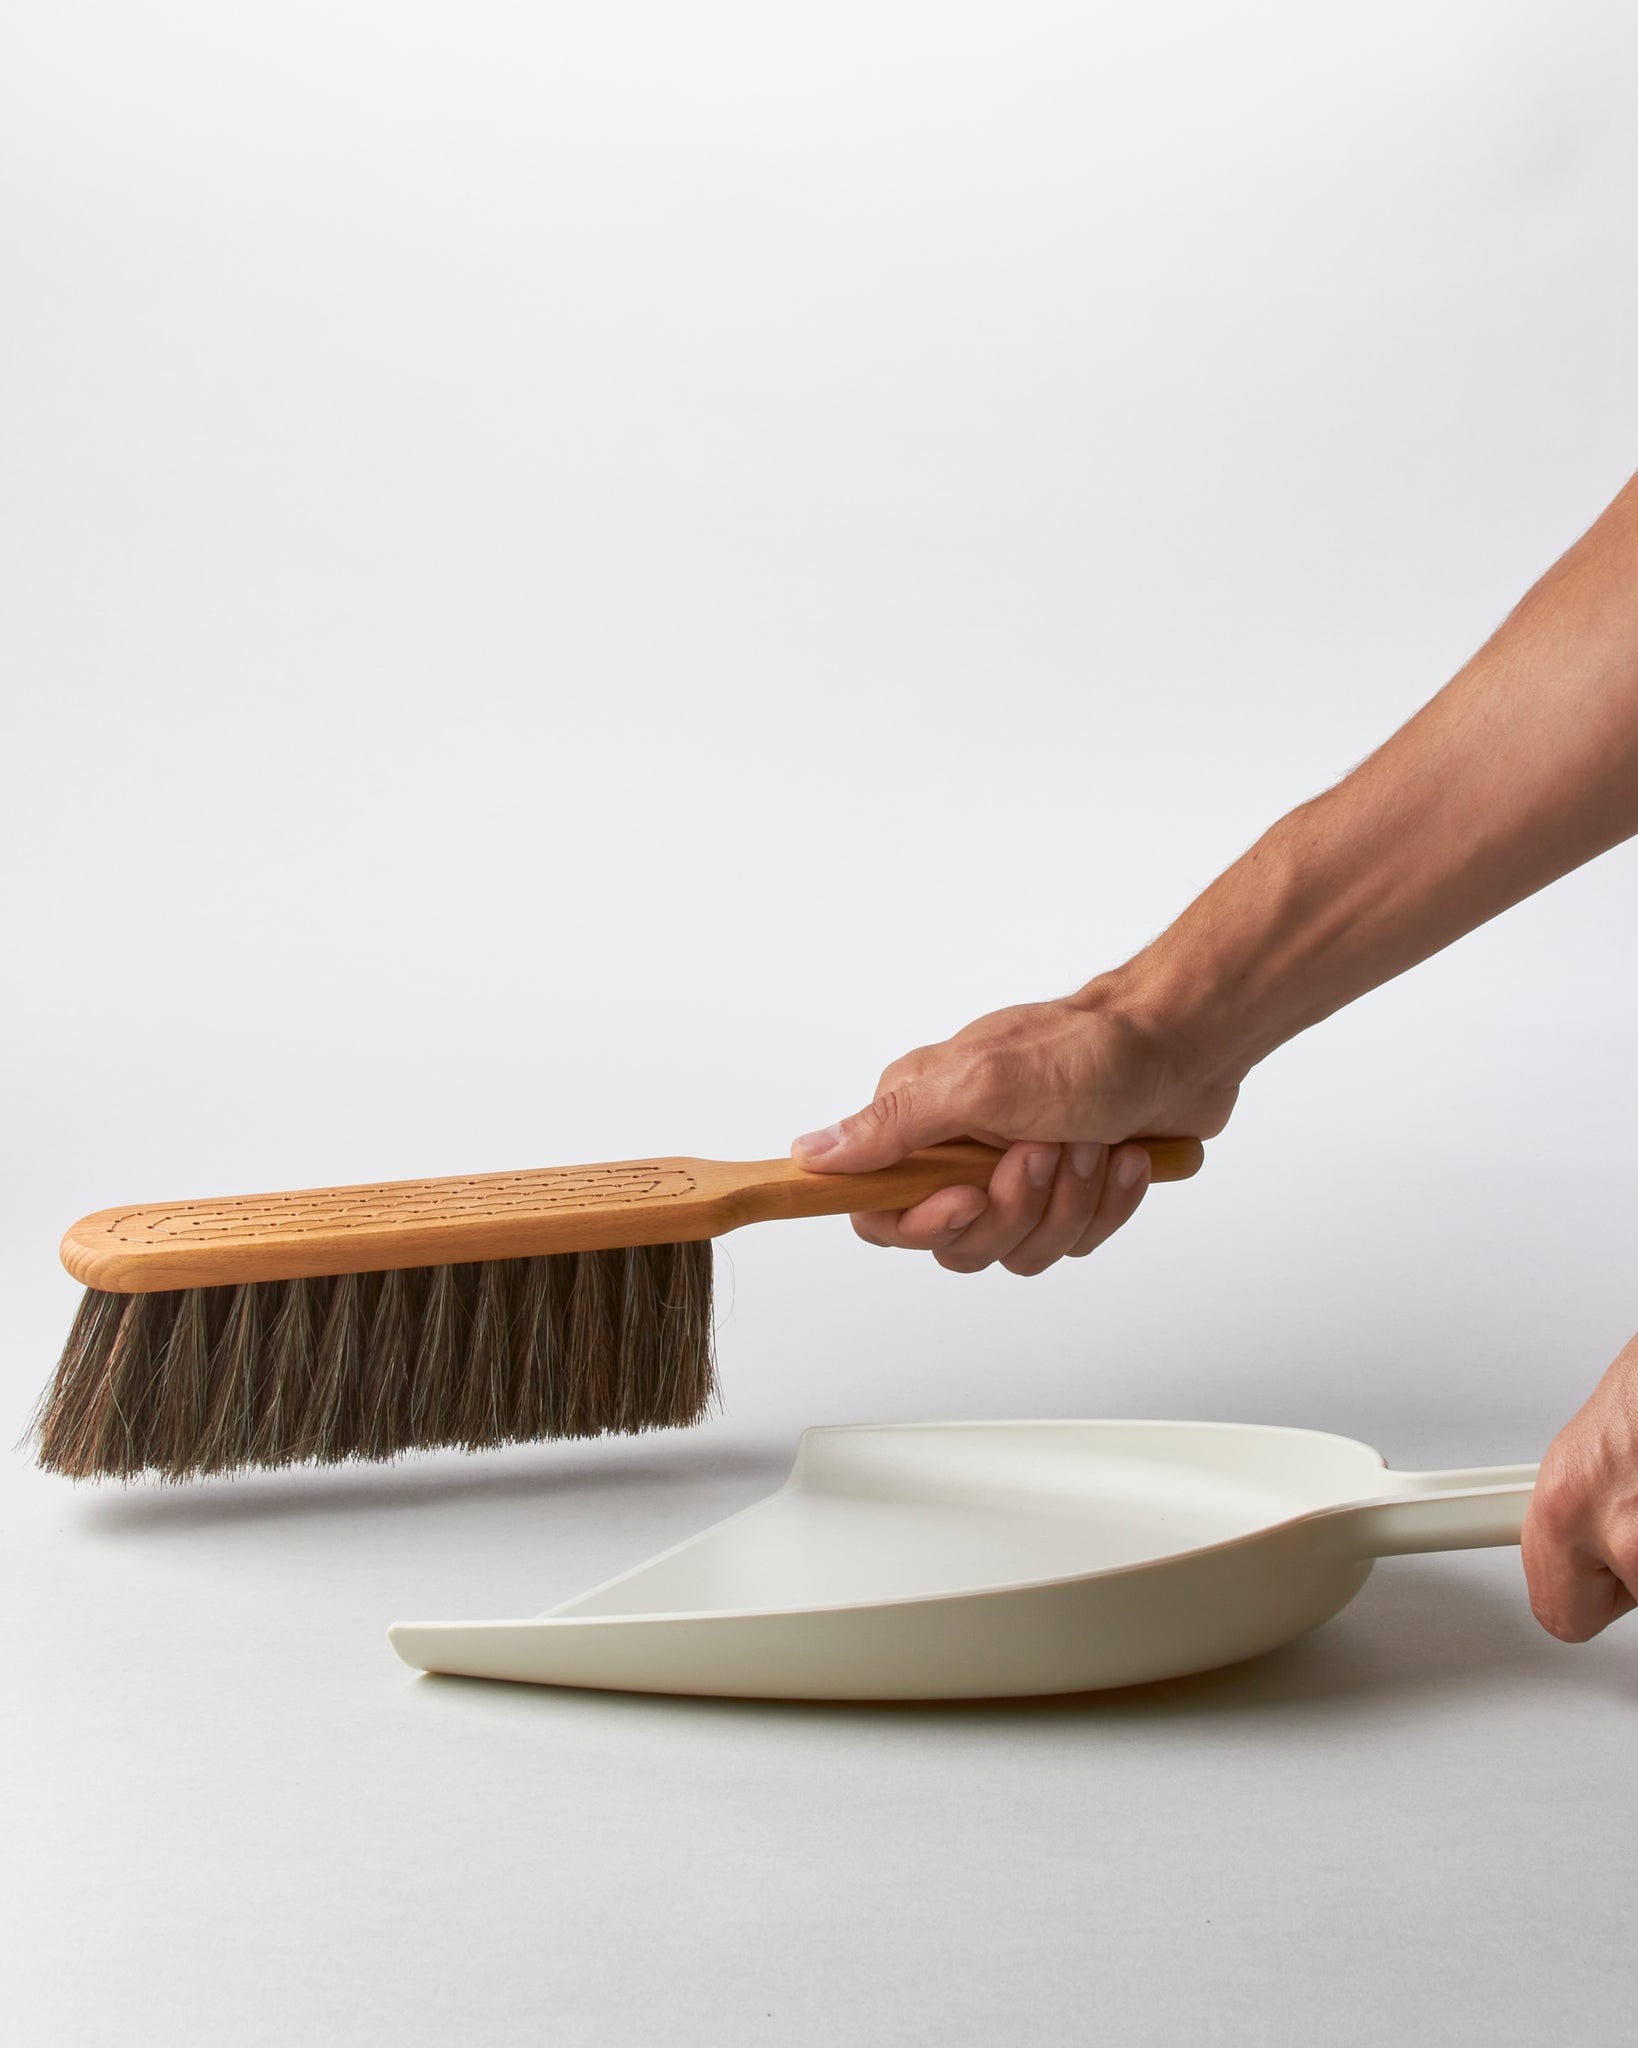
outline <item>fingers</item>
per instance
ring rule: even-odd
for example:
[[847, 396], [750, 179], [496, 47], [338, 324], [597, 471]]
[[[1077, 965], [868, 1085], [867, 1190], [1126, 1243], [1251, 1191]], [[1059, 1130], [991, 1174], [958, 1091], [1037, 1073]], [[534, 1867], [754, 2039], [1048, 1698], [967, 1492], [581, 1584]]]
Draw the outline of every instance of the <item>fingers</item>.
[[1638, 1545], [1633, 1542], [1631, 1517], [1623, 1513], [1620, 1495], [1601, 1481], [1597, 1467], [1584, 1453], [1582, 1417], [1565, 1430], [1544, 1461], [1523, 1529], [1522, 1550], [1532, 1609], [1540, 1625], [1562, 1642], [1586, 1642], [1638, 1603]]
[[1147, 1151], [1140, 1145], [1124, 1145], [1115, 1149], [1109, 1160], [1105, 1181], [1096, 1210], [1086, 1230], [1067, 1252], [1067, 1256], [1079, 1258], [1088, 1255], [1132, 1218], [1148, 1190], [1151, 1179], [1151, 1162]]
[[866, 1108], [834, 1124], [794, 1140], [790, 1154], [802, 1167], [815, 1172], [863, 1172], [892, 1165], [915, 1149], [966, 1133], [968, 1122], [946, 1088], [935, 1079], [906, 1078], [882, 1089]]
[[1008, 1148], [991, 1177], [986, 1208], [960, 1233], [958, 1241], [934, 1251], [939, 1264], [952, 1272], [971, 1273], [1008, 1258], [1037, 1229], [1052, 1202], [1062, 1149], [1054, 1144], [1023, 1143]]
[[1596, 1551], [1579, 1546], [1561, 1546], [1538, 1534], [1533, 1539], [1528, 1518], [1524, 1538], [1524, 1557], [1532, 1610], [1543, 1627], [1560, 1640], [1571, 1644], [1588, 1641], [1638, 1603], [1625, 1583]]
[[988, 1191], [949, 1188], [904, 1213], [872, 1212], [855, 1217], [858, 1233], [874, 1244], [930, 1251], [952, 1271], [973, 1272], [998, 1262], [1019, 1275], [1037, 1274], [1064, 1256], [1082, 1256], [1104, 1241], [1134, 1213], [1147, 1187], [1150, 1162], [1138, 1145], [1104, 1146], [1102, 1135], [1151, 1128], [1220, 1130], [1233, 1103], [1184, 1104], [1181, 1121], [1168, 1121], [1167, 1068], [1155, 1052], [1152, 1037], [1105, 1007], [1067, 999], [994, 1011], [944, 1042], [909, 1053], [884, 1071], [873, 1101], [854, 1115], [795, 1140], [790, 1150], [798, 1165], [814, 1172], [873, 1172], [894, 1165], [911, 1152], [958, 1136], [993, 1145], [1004, 1154]]
[[[1029, 1097], [1032, 1105], [1064, 1063], [1047, 1057], [1040, 1040], [1044, 1026], [1020, 1024], [1024, 1009], [978, 1020], [952, 1040], [912, 1051], [884, 1070], [872, 1102], [855, 1114], [795, 1140], [790, 1151], [798, 1164], [812, 1171], [871, 1171], [894, 1164], [913, 1150], [957, 1137], [987, 1138], [1010, 1121], [1014, 1136], [1030, 1128], [1031, 1116], [1016, 1122], [1017, 1096]], [[1060, 1036], [1067, 1027], [1059, 1014], [1063, 1005], [1039, 1005], [1028, 1011], [1052, 1012]]]
[[908, 1211], [856, 1214], [853, 1227], [864, 1240], [880, 1246], [928, 1251], [950, 1272], [973, 1273], [998, 1263], [1019, 1276], [1035, 1276], [1064, 1256], [1083, 1256], [1115, 1232], [1134, 1212], [1148, 1186], [1149, 1160], [1142, 1146], [1107, 1147], [1090, 1143], [1061, 1146], [1026, 1142], [1007, 1149], [985, 1193], [974, 1187], [944, 1189]]
[[[1090, 1142], [1062, 1146], [1050, 1195], [1033, 1227], [1000, 1255], [1000, 1262], [1012, 1273], [1025, 1277], [1034, 1277], [1068, 1254], [1093, 1226], [1108, 1185], [1109, 1148]], [[961, 1249], [965, 1251], [972, 1233], [962, 1239]]]
[[1543, 1459], [1522, 1533], [1522, 1549], [1532, 1608], [1543, 1628], [1563, 1642], [1584, 1643], [1638, 1603], [1638, 1355], [1637, 1338], [1616, 1359], [1582, 1410], [1561, 1430]]
[[869, 1243], [888, 1248], [934, 1251], [946, 1248], [988, 1207], [986, 1193], [977, 1187], [945, 1187], [910, 1210], [857, 1213], [851, 1218], [855, 1232]]

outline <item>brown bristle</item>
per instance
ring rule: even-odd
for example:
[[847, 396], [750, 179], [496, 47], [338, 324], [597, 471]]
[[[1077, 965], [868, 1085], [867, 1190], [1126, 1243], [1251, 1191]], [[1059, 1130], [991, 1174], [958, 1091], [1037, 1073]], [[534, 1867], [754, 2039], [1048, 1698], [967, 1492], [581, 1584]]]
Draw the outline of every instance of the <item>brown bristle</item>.
[[[197, 1371], [207, 1402], [198, 1466], [201, 1471], [229, 1471], [245, 1463], [251, 1455], [259, 1409], [264, 1330], [277, 1306], [277, 1289], [270, 1289], [271, 1302], [254, 1283], [209, 1291], [223, 1298], [221, 1324], [213, 1342], [202, 1327], [199, 1334]], [[186, 1300], [177, 1324], [180, 1331], [189, 1311]], [[165, 1375], [168, 1381], [171, 1366], [167, 1357]]]
[[452, 1427], [456, 1439], [466, 1448], [477, 1449], [505, 1438], [511, 1409], [513, 1286], [515, 1277], [511, 1262], [488, 1261], [473, 1270], [466, 1363]]
[[202, 1295], [164, 1297], [171, 1319], [160, 1361], [160, 1380], [149, 1428], [162, 1440], [194, 1441], [204, 1434], [211, 1399], [209, 1317], [209, 1305]]
[[47, 1427], [51, 1427], [55, 1454], [69, 1466], [91, 1468], [93, 1452], [89, 1438], [90, 1422], [104, 1382], [107, 1362], [128, 1302], [125, 1297], [88, 1289], [82, 1296], [53, 1381], [38, 1405], [30, 1429], [42, 1444]]
[[465, 1356], [466, 1320], [458, 1267], [447, 1265], [432, 1269], [419, 1322], [407, 1433], [412, 1441], [423, 1441], [436, 1431], [452, 1406], [450, 1381], [458, 1383]]
[[348, 1274], [336, 1278], [319, 1338], [309, 1402], [296, 1428], [293, 1448], [314, 1445], [313, 1456], [323, 1455], [319, 1447], [339, 1440], [357, 1444], [357, 1421], [355, 1409], [363, 1355], [363, 1322], [362, 1283], [358, 1275]]
[[701, 1420], [714, 1398], [711, 1243], [700, 1242], [504, 1260], [332, 1279], [274, 1281], [123, 1296], [88, 1289], [35, 1422], [40, 1465], [70, 1477], [157, 1475], [172, 1479], [252, 1467], [388, 1458], [411, 1450], [450, 1447], [477, 1450], [504, 1443], [687, 1426]]
[[657, 1408], [702, 1416], [716, 1397], [713, 1293], [714, 1263], [710, 1243], [681, 1242], [657, 1247], [657, 1265], [666, 1277], [661, 1300], [662, 1333], [654, 1399]]
[[311, 1401], [318, 1341], [332, 1285], [328, 1280], [299, 1279], [264, 1284], [269, 1313], [264, 1342], [264, 1367], [250, 1439], [250, 1464], [273, 1465], [300, 1457], [300, 1423]]
[[617, 1270], [620, 1253], [581, 1254], [566, 1307], [561, 1365], [564, 1405], [560, 1425], [564, 1435], [586, 1434], [590, 1418], [601, 1417], [618, 1427], [619, 1340]]
[[174, 1303], [145, 1298], [128, 1304], [113, 1337], [104, 1374], [84, 1418], [84, 1454], [99, 1469], [120, 1477], [141, 1468], [142, 1450], [156, 1417], [159, 1368], [177, 1311]]
[[573, 1259], [541, 1256], [517, 1262], [520, 1280], [513, 1344], [515, 1369], [508, 1436], [524, 1441], [558, 1435], [558, 1373], [563, 1305], [572, 1282]]
[[367, 1338], [358, 1404], [360, 1457], [381, 1458], [392, 1456], [406, 1441], [410, 1372], [413, 1356], [411, 1337], [414, 1310], [407, 1273], [394, 1271], [380, 1275]]

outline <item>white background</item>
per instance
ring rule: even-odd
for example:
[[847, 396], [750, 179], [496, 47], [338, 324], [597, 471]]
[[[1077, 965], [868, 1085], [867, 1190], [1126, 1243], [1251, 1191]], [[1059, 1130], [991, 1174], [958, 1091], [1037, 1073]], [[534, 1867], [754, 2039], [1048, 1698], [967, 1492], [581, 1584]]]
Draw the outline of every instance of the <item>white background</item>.
[[[6, 874], [3, 1412], [19, 1434], [74, 1308], [54, 1247], [67, 1221], [106, 1202], [683, 1151], [755, 1157], [863, 1102], [887, 1059], [1000, 1003], [1062, 991], [1135, 949], [1276, 815], [1344, 771], [1444, 680], [1638, 463], [1635, 17], [1607, 4], [904, 5], [91, 4], [13, 0], [0, 50]], [[1193, 1414], [1338, 1428], [1414, 1465], [1536, 1456], [1637, 1323], [1634, 856], [1625, 849], [1290, 1047], [1255, 1076], [1200, 1180], [1162, 1190], [1104, 1254], [1028, 1284], [866, 1250], [839, 1221], [747, 1234], [719, 1262], [726, 1414], [691, 1436], [101, 1494], [5, 1466], [7, 2002], [26, 2042], [1248, 2042], [1611, 2039], [1630, 1996], [1631, 1632], [1572, 1654], [1532, 1630], [1514, 1553], [1394, 1564], [1320, 1637], [1253, 1668], [1121, 1700], [937, 1714], [633, 1701], [411, 1679], [381, 1638], [400, 1615], [529, 1613], [771, 1488], [806, 1422], [990, 1414]]]

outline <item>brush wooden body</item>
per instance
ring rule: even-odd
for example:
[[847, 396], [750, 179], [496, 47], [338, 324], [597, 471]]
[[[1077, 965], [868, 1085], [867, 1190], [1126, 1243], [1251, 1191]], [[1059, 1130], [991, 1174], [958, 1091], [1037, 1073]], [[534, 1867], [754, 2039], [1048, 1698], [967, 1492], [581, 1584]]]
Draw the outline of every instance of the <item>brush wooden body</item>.
[[[78, 1222], [63, 1240], [63, 1263], [88, 1289], [36, 1421], [41, 1464], [73, 1478], [190, 1477], [241, 1469], [394, 1457], [403, 1452], [687, 1426], [703, 1418], [715, 1397], [711, 1238], [752, 1221], [907, 1206], [948, 1185], [987, 1185], [1001, 1153], [967, 1142], [930, 1148], [876, 1174], [812, 1174], [785, 1160], [733, 1163], [678, 1158], [113, 1208]], [[1199, 1168], [1202, 1148], [1194, 1139], [1145, 1139], [1156, 1180], [1183, 1179]]]
[[[746, 1162], [669, 1158], [113, 1208], [83, 1218], [62, 1239], [62, 1263], [75, 1278], [98, 1291], [132, 1294], [697, 1241], [758, 1221], [906, 1207], [949, 1185], [987, 1185], [1001, 1154], [989, 1146], [959, 1141], [918, 1151], [895, 1166], [869, 1174], [817, 1174], [786, 1159]], [[1198, 1170], [1204, 1153], [1196, 1139], [1144, 1138], [1155, 1180], [1182, 1180]]]

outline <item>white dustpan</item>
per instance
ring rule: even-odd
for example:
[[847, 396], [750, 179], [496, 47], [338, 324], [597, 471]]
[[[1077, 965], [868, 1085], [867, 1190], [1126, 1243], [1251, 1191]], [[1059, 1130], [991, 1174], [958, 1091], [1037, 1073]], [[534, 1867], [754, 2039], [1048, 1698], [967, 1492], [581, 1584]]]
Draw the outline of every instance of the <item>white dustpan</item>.
[[1034, 1695], [1127, 1685], [1208, 1669], [1272, 1649], [1326, 1620], [1356, 1595], [1378, 1556], [1517, 1543], [1535, 1467], [1396, 1474], [1365, 1444], [1315, 1431], [1230, 1424], [1068, 1420], [819, 1428], [804, 1433], [790, 1477], [777, 1493], [630, 1571], [529, 1620], [396, 1624], [389, 1636], [400, 1658], [418, 1669], [570, 1686], [672, 1693], [815, 1699], [961, 1698]]

